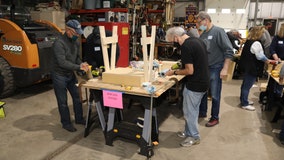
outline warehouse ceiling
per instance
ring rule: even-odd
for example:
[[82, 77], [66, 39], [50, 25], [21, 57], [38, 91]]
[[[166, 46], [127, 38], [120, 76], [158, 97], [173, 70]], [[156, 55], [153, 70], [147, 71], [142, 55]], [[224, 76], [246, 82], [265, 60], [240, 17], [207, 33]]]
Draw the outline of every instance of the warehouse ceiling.
[[[259, 3], [260, 2], [284, 2], [284, 0], [258, 0]], [[256, 2], [257, 0], [249, 0], [252, 2]]]
[[[175, 0], [178, 2], [197, 2], [200, 1], [198, 2], [207, 1], [211, 1], [209, 0]], [[260, 2], [284, 2], [284, 0], [258, 0], [259, 3]], [[252, 2], [256, 2], [257, 0], [249, 0]], [[237, 0], [233, 0], [231, 1], [235, 1]]]

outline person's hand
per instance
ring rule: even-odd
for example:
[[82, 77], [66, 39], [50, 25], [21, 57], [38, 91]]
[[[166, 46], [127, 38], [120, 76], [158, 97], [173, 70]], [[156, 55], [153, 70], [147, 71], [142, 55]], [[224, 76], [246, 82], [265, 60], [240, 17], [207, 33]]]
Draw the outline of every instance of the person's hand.
[[276, 65], [280, 62], [277, 60], [270, 60], [270, 58], [267, 62], [268, 62], [268, 64]]
[[170, 76], [174, 75], [174, 71], [176, 70], [170, 70], [165, 73], [166, 76]]
[[80, 64], [80, 69], [85, 71], [86, 73], [89, 69], [89, 67], [88, 63], [85, 62]]
[[228, 71], [227, 70], [223, 68], [220, 73], [220, 78], [223, 79], [227, 77], [228, 73], [227, 74]]

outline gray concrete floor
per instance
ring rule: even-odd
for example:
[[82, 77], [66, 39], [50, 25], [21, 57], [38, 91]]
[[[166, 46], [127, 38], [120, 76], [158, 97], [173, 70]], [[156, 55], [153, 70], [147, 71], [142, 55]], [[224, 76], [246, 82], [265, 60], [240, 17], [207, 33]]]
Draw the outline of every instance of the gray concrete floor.
[[[5, 108], [6, 118], [0, 118], [0, 160], [40, 160], [44, 159], [61, 160], [120, 160], [124, 159], [139, 160], [146, 159], [146, 157], [138, 154], [139, 149], [138, 145], [134, 142], [118, 139], [114, 141], [113, 146], [109, 146], [105, 145], [104, 137], [100, 126], [95, 127], [88, 137], [84, 138], [84, 126], [75, 125], [78, 131], [74, 133], [68, 132], [61, 128], [55, 97], [51, 84], [43, 84], [19, 90], [19, 93], [13, 96], [2, 100], [6, 102]], [[220, 118], [220, 124], [211, 128], [204, 127], [207, 119], [199, 119], [199, 127], [202, 139], [200, 144], [187, 148], [183, 148], [178, 144], [183, 140], [175, 135], [177, 131], [182, 130], [184, 123], [181, 110], [176, 106], [169, 106], [166, 102], [157, 109], [160, 125], [159, 145], [154, 147], [154, 156], [150, 159], [157, 160], [213, 160], [283, 160], [284, 154], [284, 149], [278, 140], [278, 134], [271, 131], [274, 129], [279, 129], [283, 119], [273, 124], [269, 122], [274, 112], [272, 111], [262, 111], [258, 102], [259, 88], [255, 87], [251, 89], [250, 99], [254, 101], [257, 111], [247, 111], [239, 108], [239, 97], [241, 80], [231, 80], [233, 81], [223, 83], [223, 87]], [[84, 103], [84, 111], [88, 107]], [[127, 112], [131, 113], [131, 109]]]

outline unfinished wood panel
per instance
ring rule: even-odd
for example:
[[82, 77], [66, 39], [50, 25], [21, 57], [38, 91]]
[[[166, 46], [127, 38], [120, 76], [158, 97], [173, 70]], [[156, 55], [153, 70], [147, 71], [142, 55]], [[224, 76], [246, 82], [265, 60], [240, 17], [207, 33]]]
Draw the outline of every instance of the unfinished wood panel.
[[[131, 68], [117, 68], [113, 70], [109, 70], [108, 72], [103, 72], [102, 77], [102, 82], [107, 83], [114, 84], [125, 85], [135, 87], [141, 87], [143, 82], [145, 82], [144, 79], [144, 71], [140, 71], [134, 70]], [[176, 63], [177, 62], [169, 61], [163, 61], [162, 64], [162, 70], [166, 69], [170, 69], [172, 65]]]
[[109, 70], [108, 72], [103, 72], [102, 77], [102, 82], [107, 83], [123, 85], [131, 86], [140, 87], [144, 81], [144, 72], [142, 71], [135, 71], [130, 68], [117, 68], [113, 70]]
[[237, 62], [230, 61], [227, 74], [227, 77], [222, 80], [225, 81], [231, 81], [233, 77], [235, 67], [236, 63]]

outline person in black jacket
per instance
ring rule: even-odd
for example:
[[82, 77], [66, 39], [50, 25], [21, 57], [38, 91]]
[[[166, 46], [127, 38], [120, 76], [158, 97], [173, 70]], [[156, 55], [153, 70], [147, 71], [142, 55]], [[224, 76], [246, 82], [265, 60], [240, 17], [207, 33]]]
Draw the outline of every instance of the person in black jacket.
[[[270, 46], [270, 53], [274, 60], [276, 60], [280, 62], [283, 60], [284, 60], [284, 23], [282, 23], [278, 32], [276, 36], [273, 37], [272, 42]], [[276, 97], [281, 97], [283, 92], [283, 85], [280, 85], [276, 83], [275, 85], [275, 89], [274, 89]]]
[[[99, 28], [97, 25], [95, 28], [94, 26], [93, 32], [87, 37], [85, 47], [85, 54], [84, 59], [88, 64], [92, 66], [92, 70], [99, 68], [102, 66], [104, 66], [103, 55], [102, 51], [100, 35]], [[118, 44], [117, 43], [116, 54], [116, 63], [119, 58], [120, 54], [120, 49]], [[112, 36], [112, 32], [105, 29], [106, 37]], [[108, 54], [109, 60], [110, 62], [111, 52], [111, 47], [112, 46], [108, 47]]]
[[[86, 42], [84, 48], [85, 55], [84, 57], [84, 61], [85, 61], [92, 66], [92, 70], [96, 70], [96, 71], [100, 70], [101, 73], [103, 71], [104, 63], [102, 49], [101, 44], [101, 40], [99, 28], [97, 25], [95, 28], [94, 26], [93, 32], [87, 37]], [[94, 100], [95, 101], [100, 101], [102, 97], [102, 95], [100, 91], [95, 91], [97, 90], [90, 89], [90, 95], [89, 99], [90, 103]], [[120, 49], [118, 43], [116, 46], [116, 62], [118, 61], [120, 54]], [[108, 52], [109, 64], [111, 61], [111, 48], [112, 46], [110, 45], [107, 50]], [[112, 36], [112, 32], [108, 30], [105, 30], [106, 37]], [[95, 76], [100, 76], [98, 75], [92, 75]]]
[[249, 92], [251, 88], [257, 79], [257, 77], [260, 77], [263, 73], [264, 62], [268, 64], [269, 63], [275, 63], [275, 61], [267, 58], [264, 53], [264, 48], [260, 41], [260, 39], [265, 29], [259, 26], [254, 26], [256, 27], [251, 28], [248, 35], [247, 39], [244, 45], [240, 59], [239, 65], [240, 69], [244, 72], [243, 81], [241, 87], [240, 99], [241, 103], [241, 108], [246, 110], [253, 111], [255, 110], [255, 107], [253, 106], [253, 102], [248, 100]]
[[77, 84], [77, 80], [74, 71], [83, 71], [87, 72], [89, 68], [88, 64], [81, 61], [80, 56], [80, 43], [77, 38], [83, 34], [80, 23], [76, 20], [70, 19], [66, 24], [66, 29], [65, 33], [56, 40], [53, 45], [53, 54], [52, 79], [55, 93], [58, 105], [62, 126], [65, 129], [70, 132], [75, 132], [76, 129], [71, 122], [69, 109], [67, 102], [67, 89], [72, 97], [73, 103], [73, 108], [75, 115], [75, 123], [85, 125], [85, 120], [83, 116], [82, 104], [80, 100]]

